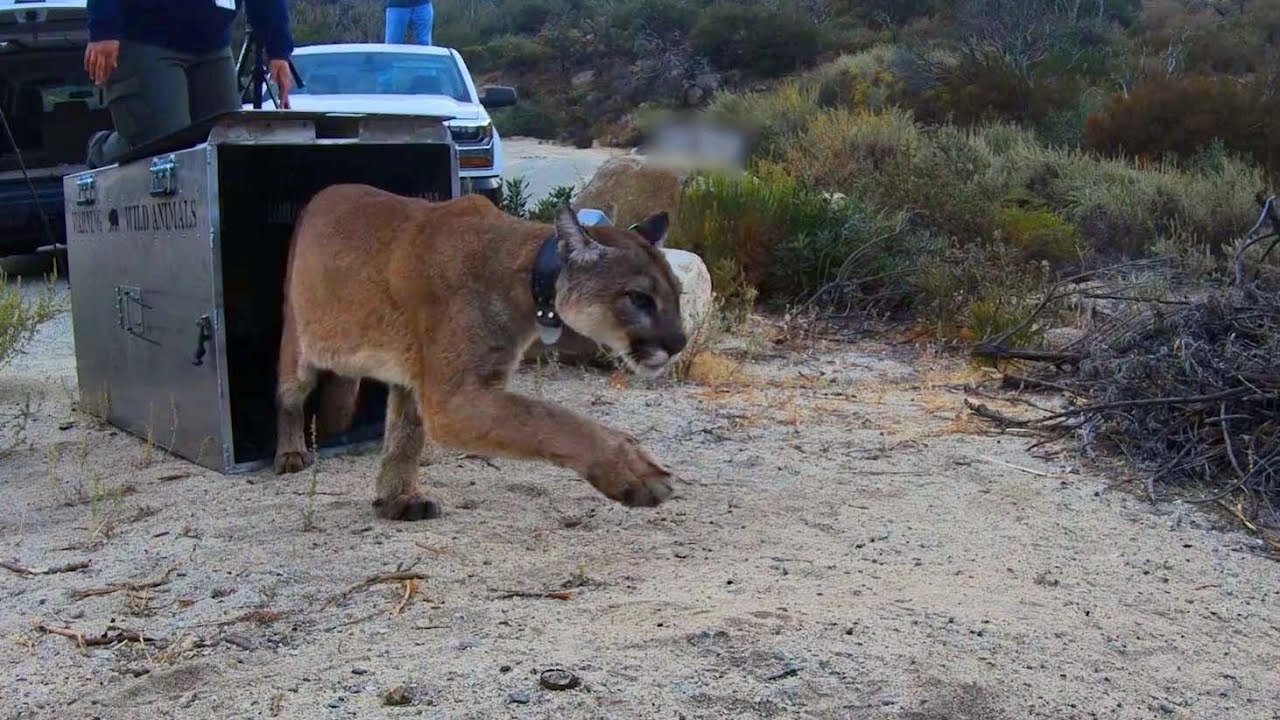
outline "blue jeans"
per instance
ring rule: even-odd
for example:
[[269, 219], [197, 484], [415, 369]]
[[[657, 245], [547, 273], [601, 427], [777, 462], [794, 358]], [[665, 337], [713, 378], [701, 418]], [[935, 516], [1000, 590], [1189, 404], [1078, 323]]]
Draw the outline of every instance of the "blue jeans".
[[428, 1], [416, 7], [400, 8], [386, 8], [385, 15], [385, 42], [389, 44], [399, 44], [406, 43], [406, 30], [412, 25], [414, 43], [422, 45], [432, 45], [433, 4]]

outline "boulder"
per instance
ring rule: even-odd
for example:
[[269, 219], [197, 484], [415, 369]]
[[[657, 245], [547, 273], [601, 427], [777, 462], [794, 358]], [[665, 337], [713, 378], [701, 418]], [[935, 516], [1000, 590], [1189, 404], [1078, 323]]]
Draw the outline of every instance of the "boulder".
[[[686, 334], [692, 337], [709, 318], [712, 309], [713, 293], [710, 275], [704, 262], [698, 255], [684, 250], [664, 248], [663, 252], [681, 287], [681, 309], [682, 321]], [[574, 364], [605, 364], [607, 355], [596, 343], [566, 327], [558, 341], [550, 346], [545, 346], [539, 341], [535, 341], [525, 356], [526, 362], [549, 358], [553, 351], [559, 362]]]
[[670, 213], [674, 226], [682, 193], [683, 173], [648, 161], [642, 156], [628, 155], [610, 159], [601, 166], [590, 182], [574, 199], [575, 207], [600, 209], [609, 215], [615, 225], [625, 227], [642, 221], [653, 213], [664, 210]]

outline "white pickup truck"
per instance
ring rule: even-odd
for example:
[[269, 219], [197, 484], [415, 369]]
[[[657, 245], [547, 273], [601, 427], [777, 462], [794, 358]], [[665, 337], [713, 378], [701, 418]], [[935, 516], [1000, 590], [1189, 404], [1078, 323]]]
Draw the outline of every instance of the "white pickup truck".
[[[516, 101], [515, 89], [495, 85], [477, 91], [467, 66], [456, 50], [444, 47], [369, 43], [306, 45], [295, 50], [292, 60], [305, 86], [292, 89], [289, 100], [292, 109], [325, 112], [366, 112], [444, 116], [454, 118], [447, 123], [459, 152], [459, 173], [462, 191], [482, 194], [500, 203], [503, 165], [501, 138], [487, 110], [513, 105]], [[272, 99], [264, 99], [264, 107], [275, 105]], [[253, 107], [246, 97], [246, 108]], [[270, 88], [272, 98], [277, 89]]]

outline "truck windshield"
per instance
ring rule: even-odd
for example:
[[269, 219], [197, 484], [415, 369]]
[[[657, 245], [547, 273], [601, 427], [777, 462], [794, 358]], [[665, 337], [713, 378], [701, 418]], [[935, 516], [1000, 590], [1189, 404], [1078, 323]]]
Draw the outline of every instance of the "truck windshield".
[[336, 52], [294, 55], [293, 61], [307, 86], [293, 90], [291, 94], [304, 95], [393, 94], [418, 94], [444, 96], [463, 102], [473, 102], [458, 66], [450, 56], [391, 52]]

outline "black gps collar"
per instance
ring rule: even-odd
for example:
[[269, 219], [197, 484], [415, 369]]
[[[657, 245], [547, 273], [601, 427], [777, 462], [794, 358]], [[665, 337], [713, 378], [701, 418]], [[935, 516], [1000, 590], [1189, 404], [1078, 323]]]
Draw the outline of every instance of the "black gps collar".
[[547, 336], [553, 334], [557, 336], [564, 324], [555, 309], [556, 285], [562, 266], [559, 250], [559, 240], [557, 234], [553, 234], [542, 243], [536, 258], [531, 278], [532, 293], [535, 307], [535, 318], [545, 342]]

